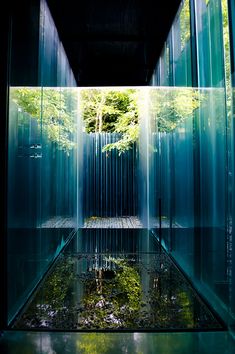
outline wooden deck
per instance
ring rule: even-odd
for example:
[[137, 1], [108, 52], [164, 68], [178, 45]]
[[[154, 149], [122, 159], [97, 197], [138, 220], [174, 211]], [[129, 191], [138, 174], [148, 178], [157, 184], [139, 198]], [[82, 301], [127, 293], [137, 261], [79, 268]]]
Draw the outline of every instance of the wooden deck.
[[126, 217], [109, 217], [105, 218], [99, 217], [92, 217], [86, 220], [85, 221], [83, 229], [84, 228], [126, 228], [143, 228], [143, 226], [138, 217], [134, 216], [130, 216]]
[[[122, 229], [131, 228], [143, 228], [141, 221], [135, 216], [124, 216], [120, 217], [90, 217], [85, 220], [83, 228], [118, 228]], [[76, 228], [76, 223], [74, 219], [67, 217], [54, 217], [39, 226], [41, 228]]]

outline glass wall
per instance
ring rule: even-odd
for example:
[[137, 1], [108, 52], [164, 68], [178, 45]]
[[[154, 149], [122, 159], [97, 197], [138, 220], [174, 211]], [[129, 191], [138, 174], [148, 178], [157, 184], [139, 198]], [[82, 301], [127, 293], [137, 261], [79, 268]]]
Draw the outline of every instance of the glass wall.
[[[232, 93], [230, 79], [234, 56], [230, 51], [229, 40], [234, 38], [233, 27], [229, 29], [227, 2], [218, 0], [196, 0], [189, 2], [185, 0], [181, 5], [154, 73], [152, 81], [153, 86], [149, 92], [148, 147], [145, 154], [149, 167], [149, 225], [195, 286], [232, 328], [235, 319], [234, 310], [234, 252], [232, 247], [234, 214], [234, 170], [233, 165], [234, 147], [232, 113]], [[230, 8], [230, 16], [234, 9], [231, 1]], [[140, 134], [140, 147], [144, 142]], [[234, 19], [231, 15], [230, 22], [233, 26]], [[144, 164], [142, 170], [147, 170]]]
[[224, 67], [223, 44], [223, 28], [221, 0], [211, 0], [207, 1], [203, 0], [197, 0], [195, 3], [195, 21], [196, 33], [197, 55], [198, 81], [198, 85], [201, 87], [224, 87]]
[[9, 103], [8, 156], [8, 234], [7, 239], [8, 261], [8, 321], [10, 322], [14, 316], [18, 312], [69, 238], [73, 230], [77, 228], [77, 206], [80, 202], [77, 192], [77, 185], [82, 180], [77, 178], [77, 123], [78, 95], [74, 87], [75, 81], [49, 11], [45, 1], [32, 1], [31, 3], [23, 2], [16, 8], [12, 18], [11, 65], [11, 83]]
[[[138, 197], [136, 201], [143, 226], [152, 229], [164, 247], [172, 256], [204, 297], [230, 326], [235, 324], [235, 293], [234, 289], [235, 257], [233, 243], [233, 224], [235, 220], [234, 183], [235, 160], [234, 155], [234, 66], [235, 11], [233, 2], [229, 0], [229, 13], [226, 0], [183, 0], [153, 75], [151, 88], [140, 89], [140, 137], [138, 157], [139, 170]], [[21, 308], [70, 237], [74, 229], [81, 225], [83, 220], [82, 202], [83, 198], [83, 156], [89, 156], [82, 146], [82, 123], [76, 118], [79, 114], [79, 92], [74, 88], [75, 81], [52, 19], [45, 1], [33, 0], [29, 3], [24, 0], [15, 7], [12, 19], [11, 58], [10, 72], [11, 82], [9, 106], [8, 147], [8, 302], [8, 317], [9, 323]], [[230, 78], [232, 73], [232, 87]]]
[[[231, 273], [230, 275], [231, 279], [231, 283], [235, 285], [235, 255], [234, 238], [231, 236], [233, 235], [232, 220], [235, 221], [235, 195], [234, 191], [235, 185], [235, 178], [234, 180], [235, 172], [235, 154], [234, 156], [235, 151], [234, 147], [235, 141], [235, 128], [234, 121], [235, 115], [234, 117], [235, 111], [235, 5], [233, 1], [229, 0], [229, 23], [231, 24], [230, 31], [230, 48], [227, 44], [228, 51], [231, 47], [231, 63], [230, 61], [232, 87], [231, 94], [231, 113], [230, 117], [229, 122], [231, 145], [231, 167], [232, 165], [231, 172], [232, 170], [231, 177], [232, 181], [230, 183], [230, 191], [231, 196], [230, 200], [231, 206], [231, 213], [229, 221], [229, 239], [230, 243], [229, 254], [231, 260], [232, 258]], [[235, 286], [233, 286], [231, 290], [231, 310], [234, 315], [235, 313]]]
[[156, 67], [152, 79], [153, 86], [192, 86], [192, 54], [191, 42], [190, 19], [190, 0], [186, 0], [182, 2], [163, 49], [157, 66]]
[[101, 132], [103, 133], [84, 133], [83, 142], [84, 160], [83, 164], [84, 168], [84, 180], [83, 184], [84, 188], [83, 211], [86, 219], [93, 218], [125, 216], [136, 216], [136, 144], [129, 150], [121, 154], [115, 149], [104, 153], [103, 148], [108, 144], [114, 143], [121, 140], [121, 133]]

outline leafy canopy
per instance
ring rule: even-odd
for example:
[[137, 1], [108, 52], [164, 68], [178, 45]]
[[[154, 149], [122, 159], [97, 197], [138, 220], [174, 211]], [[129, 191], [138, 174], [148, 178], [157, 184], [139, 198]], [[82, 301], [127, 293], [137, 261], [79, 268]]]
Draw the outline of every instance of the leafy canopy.
[[37, 119], [39, 125], [50, 141], [56, 143], [59, 149], [69, 153], [69, 151], [73, 149], [75, 145], [73, 137], [76, 127], [74, 118], [76, 114], [76, 108], [77, 94], [70, 89], [52, 88], [32, 88], [27, 87], [23, 88], [14, 88], [11, 93], [11, 97], [14, 102], [33, 118]]
[[112, 133], [114, 132], [123, 134], [120, 140], [114, 143], [108, 144], [103, 148], [103, 151], [109, 151], [116, 148], [120, 154], [127, 150], [129, 150], [137, 140], [139, 135], [138, 110], [138, 94], [137, 90], [131, 89], [120, 90], [100, 89], [85, 89], [81, 91], [81, 103], [83, 118], [85, 125], [85, 129], [87, 133], [97, 133], [108, 132]]

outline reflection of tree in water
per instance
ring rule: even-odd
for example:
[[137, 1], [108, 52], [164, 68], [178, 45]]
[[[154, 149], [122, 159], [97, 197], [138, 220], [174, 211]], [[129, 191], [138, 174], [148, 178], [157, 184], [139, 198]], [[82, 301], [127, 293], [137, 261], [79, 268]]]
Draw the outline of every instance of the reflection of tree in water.
[[93, 270], [94, 274], [94, 279], [85, 282], [85, 295], [82, 301], [82, 305], [79, 322], [80, 328], [101, 328], [105, 329], [112, 328], [124, 328], [132, 327], [138, 320], [139, 312], [141, 304], [141, 285], [140, 276], [135, 268], [128, 264], [127, 260], [119, 259], [109, 258], [109, 262], [111, 261], [116, 266], [114, 270], [104, 269]]
[[112, 259], [112, 261], [117, 267], [113, 272], [101, 269], [92, 271], [96, 273], [93, 280], [86, 281], [85, 290], [85, 295], [82, 301], [82, 306], [79, 318], [79, 327], [84, 328], [95, 328], [99, 329], [118, 328], [193, 328], [198, 325], [194, 320], [193, 310], [194, 304], [192, 295], [188, 289], [182, 277], [178, 275], [176, 269], [169, 263], [160, 262], [157, 267], [153, 267], [147, 269], [148, 279], [148, 285], [146, 290], [142, 285], [140, 274], [146, 266], [140, 263], [131, 262], [126, 259]]
[[92, 353], [93, 354], [105, 354], [110, 352], [110, 350], [114, 348], [114, 342], [112, 339], [112, 337], [106, 334], [102, 333], [96, 334], [98, 333], [90, 333], [86, 334], [83, 334], [76, 342], [76, 346], [80, 353], [88, 354]]
[[[138, 338], [138, 342], [135, 338], [136, 334], [130, 333], [121, 334], [113, 333], [87, 333], [79, 336], [79, 338], [76, 342], [76, 346], [79, 353], [84, 354], [100, 354], [119, 353], [117, 354], [126, 353], [133, 353], [142, 354], [146, 353], [146, 347], [141, 350], [142, 341]], [[138, 337], [139, 337], [140, 333], [138, 333]]]
[[161, 262], [158, 271], [151, 273], [150, 280], [151, 284], [149, 292], [149, 304], [151, 308], [147, 321], [151, 327], [168, 328], [192, 328], [197, 327], [198, 323], [194, 323], [194, 306], [193, 297], [188, 288], [188, 286], [183, 278], [177, 272], [175, 268], [171, 265], [167, 265]]
[[[38, 291], [35, 297], [25, 312], [16, 325], [17, 328], [58, 328], [63, 328], [63, 321], [67, 322], [66, 328], [68, 326], [69, 310], [69, 299], [71, 292], [71, 285], [74, 278], [74, 271], [73, 273], [74, 261], [70, 258], [62, 258], [58, 260], [57, 264], [51, 272], [42, 286]], [[70, 319], [70, 326], [72, 323]]]
[[[61, 258], [56, 266], [49, 276], [24, 314], [14, 328], [48, 328], [69, 330], [80, 329], [174, 329], [200, 328], [218, 324], [191, 289], [181, 274], [163, 253], [162, 255], [143, 256], [137, 261], [136, 255], [119, 258], [107, 258], [103, 255], [99, 255], [102, 266], [106, 263], [106, 267], [89, 267], [85, 273], [81, 271], [77, 274], [78, 264], [83, 264], [84, 260], [95, 259], [84, 255], [78, 259], [67, 257]], [[83, 295], [79, 295], [75, 289], [79, 288]]]

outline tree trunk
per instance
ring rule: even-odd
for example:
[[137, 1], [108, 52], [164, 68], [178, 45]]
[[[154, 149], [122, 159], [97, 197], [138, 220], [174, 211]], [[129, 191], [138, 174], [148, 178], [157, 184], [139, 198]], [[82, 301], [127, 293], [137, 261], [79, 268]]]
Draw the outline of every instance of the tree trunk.
[[101, 100], [99, 106], [97, 110], [96, 119], [95, 133], [96, 132], [102, 133], [100, 132], [102, 132], [103, 120], [102, 121], [103, 115], [103, 107], [105, 103], [105, 98], [106, 100], [105, 94], [106, 93], [102, 92]]

